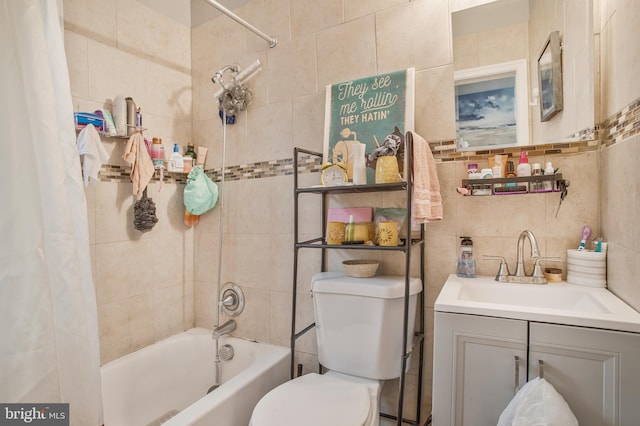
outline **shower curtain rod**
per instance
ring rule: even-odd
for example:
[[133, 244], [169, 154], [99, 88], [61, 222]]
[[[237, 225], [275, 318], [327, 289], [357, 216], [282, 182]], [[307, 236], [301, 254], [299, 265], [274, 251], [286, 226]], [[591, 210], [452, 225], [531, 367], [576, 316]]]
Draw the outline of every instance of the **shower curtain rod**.
[[242, 25], [263, 39], [268, 42], [270, 48], [275, 47], [277, 43], [277, 39], [266, 34], [258, 29], [254, 26], [238, 16], [234, 13], [221, 4], [214, 0], [204, 0], [209, 4], [238, 23]]

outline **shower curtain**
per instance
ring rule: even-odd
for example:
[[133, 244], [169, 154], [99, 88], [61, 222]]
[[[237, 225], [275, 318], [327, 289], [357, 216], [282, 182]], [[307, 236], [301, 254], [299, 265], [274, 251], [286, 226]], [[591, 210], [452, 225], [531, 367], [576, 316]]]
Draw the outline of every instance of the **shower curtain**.
[[97, 311], [91, 268], [86, 204], [73, 121], [73, 108], [64, 48], [59, 6], [57, 0], [0, 0], [0, 158], [0, 403], [70, 403], [70, 425], [102, 425], [102, 416]]

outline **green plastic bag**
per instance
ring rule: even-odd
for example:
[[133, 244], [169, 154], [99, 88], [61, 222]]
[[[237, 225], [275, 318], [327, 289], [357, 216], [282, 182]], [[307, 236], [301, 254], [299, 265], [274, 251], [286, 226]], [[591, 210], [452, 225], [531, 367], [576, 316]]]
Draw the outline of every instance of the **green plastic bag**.
[[195, 166], [190, 172], [187, 178], [187, 183], [184, 192], [184, 204], [187, 211], [194, 215], [201, 215], [214, 207], [218, 198], [218, 186], [208, 177], [200, 166]]

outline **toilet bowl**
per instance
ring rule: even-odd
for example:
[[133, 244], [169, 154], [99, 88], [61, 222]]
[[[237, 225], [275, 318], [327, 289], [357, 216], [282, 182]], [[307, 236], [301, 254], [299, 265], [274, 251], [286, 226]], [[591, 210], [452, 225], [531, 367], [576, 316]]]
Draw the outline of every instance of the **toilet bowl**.
[[378, 407], [381, 388], [381, 382], [330, 371], [322, 375], [314, 373], [304, 375], [283, 384], [277, 387], [260, 400], [254, 409], [250, 422], [250, 426], [375, 426], [379, 425]]

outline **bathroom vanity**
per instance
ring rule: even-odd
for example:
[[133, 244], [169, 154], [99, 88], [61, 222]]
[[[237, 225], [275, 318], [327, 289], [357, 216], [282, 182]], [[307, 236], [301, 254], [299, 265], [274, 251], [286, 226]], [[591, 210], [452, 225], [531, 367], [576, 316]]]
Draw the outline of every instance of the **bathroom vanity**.
[[433, 405], [433, 424], [438, 426], [455, 425], [496, 425], [499, 416], [521, 386], [538, 376], [544, 377], [565, 399], [581, 425], [619, 425], [636, 424], [640, 413], [640, 314], [605, 289], [586, 287], [563, 283], [543, 285], [498, 283], [491, 277], [461, 278], [451, 274], [435, 303]]

